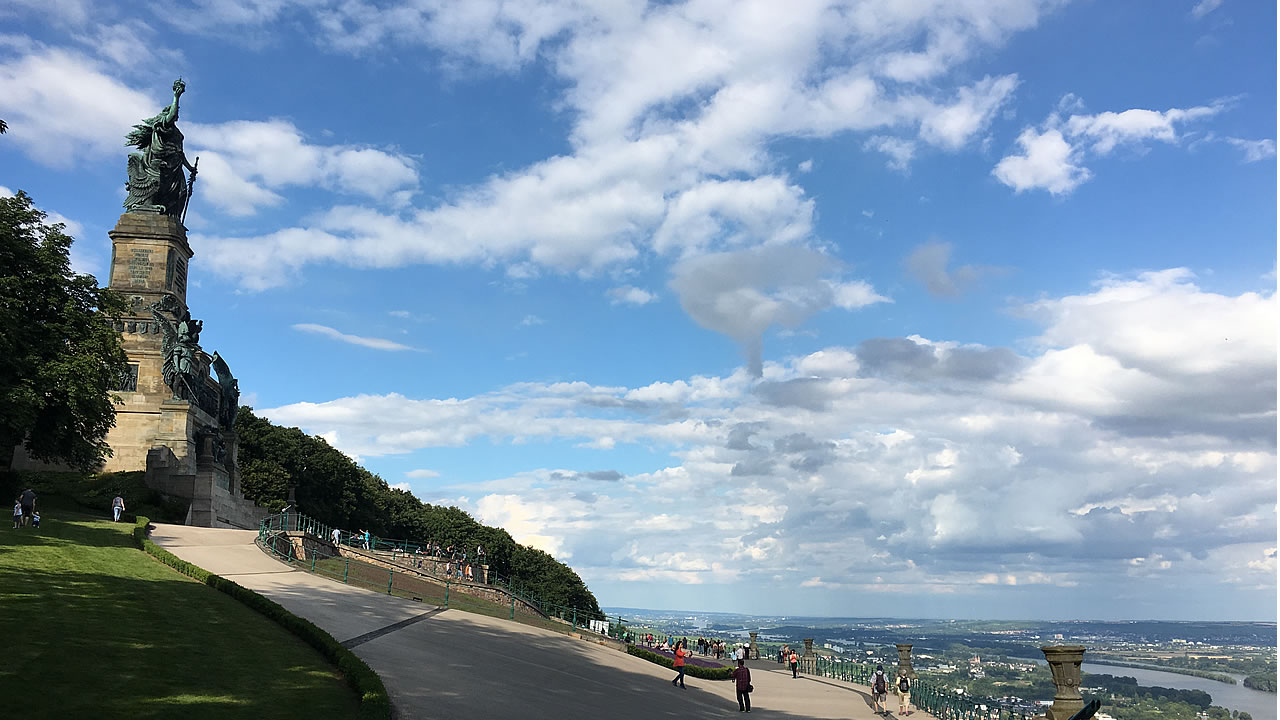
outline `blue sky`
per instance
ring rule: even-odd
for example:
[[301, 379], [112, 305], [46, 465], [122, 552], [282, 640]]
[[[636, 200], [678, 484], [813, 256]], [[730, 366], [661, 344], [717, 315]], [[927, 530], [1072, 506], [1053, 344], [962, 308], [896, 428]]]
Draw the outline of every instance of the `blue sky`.
[[1274, 4], [1223, 0], [1114, 3], [1022, 0], [790, 2], [491, 1], [352, 4], [327, 0], [198, 0], [143, 13], [135, 3], [19, 0], [0, 11], [0, 189], [25, 190], [76, 235], [75, 266], [101, 275], [123, 195], [126, 131], [164, 106], [174, 77], [187, 81], [180, 124], [201, 169], [187, 222], [194, 251], [189, 304], [258, 413], [322, 436], [385, 478], [430, 502], [455, 504], [574, 565], [605, 605], [769, 613], [970, 617], [1275, 619], [1276, 601], [1276, 12]]

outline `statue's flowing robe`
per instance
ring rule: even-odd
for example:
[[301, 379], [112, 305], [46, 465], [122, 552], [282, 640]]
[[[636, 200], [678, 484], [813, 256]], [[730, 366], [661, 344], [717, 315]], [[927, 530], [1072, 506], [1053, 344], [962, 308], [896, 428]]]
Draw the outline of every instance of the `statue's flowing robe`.
[[157, 212], [180, 218], [185, 205], [187, 196], [187, 185], [183, 170], [185, 158], [183, 147], [184, 136], [172, 121], [166, 122], [162, 115], [143, 121], [129, 137], [130, 143], [138, 146], [143, 152], [130, 153], [128, 160], [128, 196], [124, 203], [126, 209], [132, 211]]

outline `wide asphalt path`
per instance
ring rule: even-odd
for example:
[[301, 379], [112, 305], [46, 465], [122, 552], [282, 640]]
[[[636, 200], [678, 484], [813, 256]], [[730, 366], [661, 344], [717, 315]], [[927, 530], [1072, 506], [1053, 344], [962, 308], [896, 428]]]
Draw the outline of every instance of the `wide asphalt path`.
[[[179, 557], [260, 593], [317, 624], [349, 647], [383, 677], [398, 719], [484, 720], [489, 718], [645, 720], [659, 716], [697, 720], [739, 714], [732, 681], [687, 680], [685, 691], [670, 685], [675, 672], [608, 647], [510, 621], [439, 608], [351, 586], [293, 569], [253, 545], [257, 532], [156, 524], [150, 538]], [[752, 660], [753, 718], [877, 719], [872, 711], [868, 687], [822, 678], [794, 678], [775, 663]], [[917, 711], [912, 719], [930, 717]]]

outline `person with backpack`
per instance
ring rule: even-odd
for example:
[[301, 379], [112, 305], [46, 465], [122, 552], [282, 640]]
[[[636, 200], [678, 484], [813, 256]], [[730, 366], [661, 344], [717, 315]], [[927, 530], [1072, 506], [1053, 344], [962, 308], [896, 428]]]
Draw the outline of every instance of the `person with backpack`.
[[871, 684], [874, 705], [876, 714], [887, 714], [886, 704], [887, 696], [887, 680], [882, 665], [877, 665]]
[[899, 701], [899, 716], [905, 716], [911, 714], [910, 707], [910, 698], [911, 684], [909, 679], [905, 674], [900, 676], [898, 681]]
[[798, 677], [798, 663], [799, 657], [793, 649], [788, 658], [793, 674], [793, 679]]

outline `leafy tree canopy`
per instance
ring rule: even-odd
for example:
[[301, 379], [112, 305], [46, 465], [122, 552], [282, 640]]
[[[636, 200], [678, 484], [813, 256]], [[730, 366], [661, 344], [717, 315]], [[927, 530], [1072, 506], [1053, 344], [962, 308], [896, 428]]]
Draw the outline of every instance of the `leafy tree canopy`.
[[325, 524], [353, 531], [363, 529], [381, 537], [420, 543], [435, 542], [472, 549], [483, 544], [491, 572], [507, 577], [551, 602], [592, 612], [599, 612], [598, 602], [575, 571], [545, 552], [516, 543], [504, 529], [482, 525], [461, 509], [423, 503], [407, 491], [392, 488], [380, 477], [366, 470], [319, 437], [309, 436], [297, 428], [280, 427], [254, 414], [250, 408], [241, 406], [236, 422], [239, 439], [238, 463], [244, 495], [264, 507], [278, 510], [286, 506], [290, 482], [296, 485], [295, 498], [301, 512]]
[[125, 313], [126, 303], [119, 295], [99, 286], [92, 276], [73, 273], [68, 254], [73, 239], [65, 234], [63, 224], [45, 224], [46, 217], [21, 190], [15, 197], [0, 198], [0, 469], [10, 466], [14, 447], [21, 442], [34, 458], [90, 470], [111, 454], [104, 437], [115, 422], [114, 391], [128, 366], [119, 333], [112, 328], [109, 318]]

